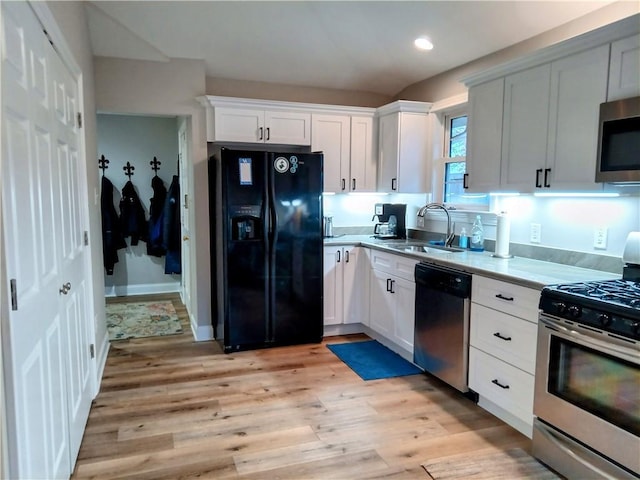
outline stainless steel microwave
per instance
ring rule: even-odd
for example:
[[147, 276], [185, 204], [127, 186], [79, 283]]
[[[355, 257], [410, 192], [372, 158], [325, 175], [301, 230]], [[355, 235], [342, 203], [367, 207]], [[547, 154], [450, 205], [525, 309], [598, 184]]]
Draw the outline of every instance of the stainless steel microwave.
[[619, 183], [640, 182], [640, 96], [600, 104], [598, 149], [596, 173], [595, 178], [596, 182]]

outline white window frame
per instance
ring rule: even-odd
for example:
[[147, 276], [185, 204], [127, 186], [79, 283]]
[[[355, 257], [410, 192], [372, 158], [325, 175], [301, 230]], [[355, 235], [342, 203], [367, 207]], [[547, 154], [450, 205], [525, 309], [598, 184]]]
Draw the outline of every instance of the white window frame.
[[457, 203], [446, 203], [444, 200], [444, 182], [447, 163], [466, 162], [466, 156], [456, 157], [449, 157], [450, 135], [450, 120], [455, 117], [468, 115], [466, 97], [464, 101], [452, 105], [450, 101], [448, 106], [435, 112], [435, 117], [433, 137], [434, 145], [433, 151], [441, 154], [435, 157], [433, 161], [432, 192], [434, 201], [441, 202], [450, 207], [456, 210], [476, 212], [485, 212], [490, 210], [490, 204], [491, 200], [485, 205]]

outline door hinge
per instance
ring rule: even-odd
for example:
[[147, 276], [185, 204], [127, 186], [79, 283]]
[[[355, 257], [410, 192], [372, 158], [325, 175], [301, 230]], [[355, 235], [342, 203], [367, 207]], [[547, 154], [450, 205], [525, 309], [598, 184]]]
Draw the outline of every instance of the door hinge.
[[17, 292], [16, 279], [10, 279], [10, 287], [11, 293], [10, 291], [11, 299], [11, 307], [12, 311], [14, 311], [18, 310], [17, 296]]
[[94, 344], [90, 344], [90, 349], [89, 347], [90, 353], [90, 355], [91, 359], [95, 358], [95, 346]]
[[79, 111], [77, 114], [77, 122], [78, 128], [82, 128], [82, 115]]
[[89, 238], [88, 231], [84, 231], [84, 245], [87, 246], [89, 245]]

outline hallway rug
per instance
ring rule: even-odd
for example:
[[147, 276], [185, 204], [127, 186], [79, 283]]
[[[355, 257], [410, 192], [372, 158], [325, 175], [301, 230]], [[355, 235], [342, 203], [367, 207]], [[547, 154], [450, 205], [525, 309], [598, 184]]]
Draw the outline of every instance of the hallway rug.
[[181, 334], [183, 330], [175, 310], [171, 301], [158, 301], [152, 302], [112, 303], [106, 305], [107, 327], [110, 341], [126, 339]]
[[484, 480], [522, 480], [526, 479], [545, 480], [558, 480], [562, 478], [547, 468], [519, 447], [502, 452], [500, 451], [471, 453], [446, 457], [421, 464], [432, 480], [461, 480], [465, 479]]
[[338, 344], [328, 344], [327, 347], [348, 366], [364, 380], [372, 380], [418, 374], [423, 372], [417, 367], [375, 340], [370, 341], [353, 342]]

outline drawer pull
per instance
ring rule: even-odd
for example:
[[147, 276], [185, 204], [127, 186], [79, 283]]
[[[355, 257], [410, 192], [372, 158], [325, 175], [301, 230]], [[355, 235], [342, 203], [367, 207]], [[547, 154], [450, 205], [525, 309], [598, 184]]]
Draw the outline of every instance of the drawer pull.
[[496, 294], [495, 297], [506, 301], [514, 301], [514, 298], [512, 297], [507, 297], [501, 294]]
[[497, 379], [493, 379], [495, 380], [492, 380], [492, 383], [498, 386], [503, 389], [508, 389], [510, 388], [509, 385], [504, 385], [500, 383]]
[[511, 341], [512, 339], [512, 337], [506, 337], [502, 335], [498, 332], [496, 332], [492, 335], [502, 340], [507, 341]]

